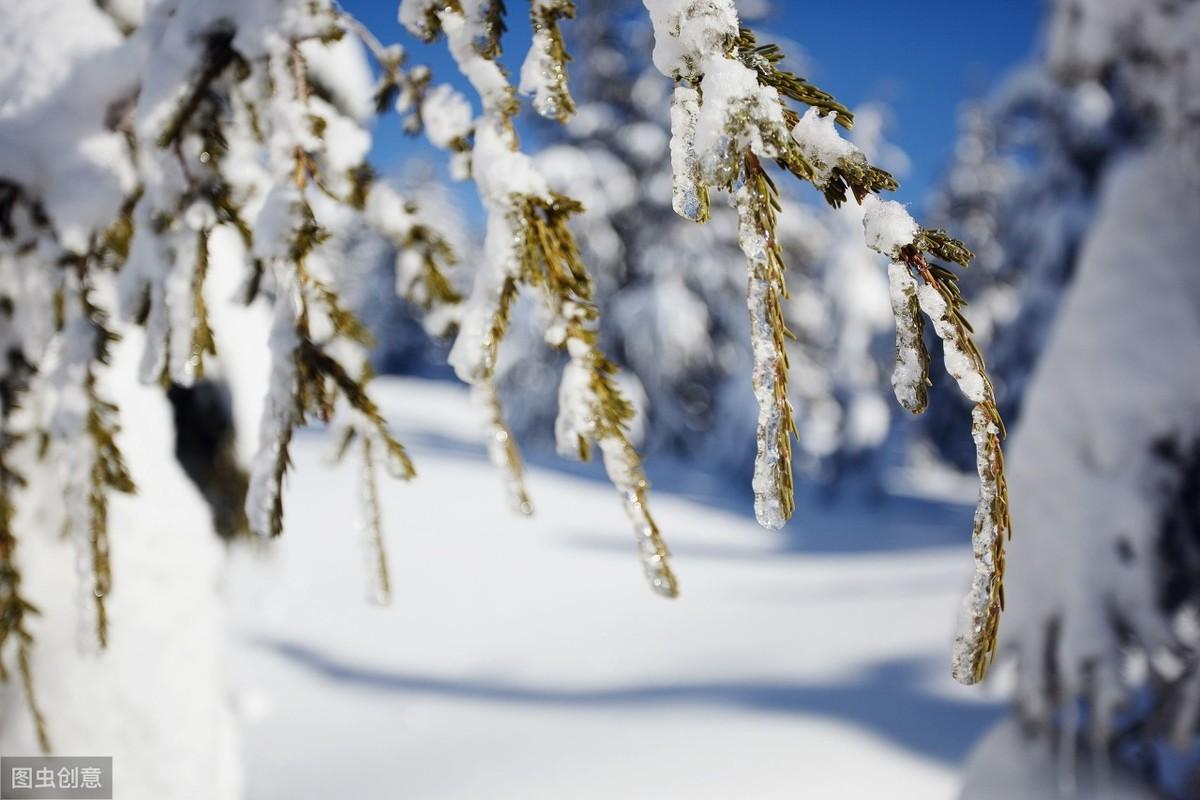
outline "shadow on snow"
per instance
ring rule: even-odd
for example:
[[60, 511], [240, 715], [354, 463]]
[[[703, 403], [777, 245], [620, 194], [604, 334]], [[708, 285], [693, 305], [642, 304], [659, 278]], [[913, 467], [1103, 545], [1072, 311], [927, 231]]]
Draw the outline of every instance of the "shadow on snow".
[[257, 643], [290, 662], [334, 682], [366, 687], [378, 692], [425, 695], [457, 700], [575, 709], [629, 707], [638, 712], [652, 712], [658, 706], [674, 704], [739, 708], [759, 713], [825, 717], [856, 725], [919, 755], [954, 765], [960, 764], [976, 739], [1005, 713], [1002, 704], [958, 700], [929, 693], [918, 687], [924, 664], [918, 659], [887, 660], [838, 684], [813, 684], [780, 680], [726, 680], [679, 683], [656, 683], [580, 689], [528, 686], [484, 679], [449, 679], [394, 672], [341, 660], [301, 643], [267, 638]]

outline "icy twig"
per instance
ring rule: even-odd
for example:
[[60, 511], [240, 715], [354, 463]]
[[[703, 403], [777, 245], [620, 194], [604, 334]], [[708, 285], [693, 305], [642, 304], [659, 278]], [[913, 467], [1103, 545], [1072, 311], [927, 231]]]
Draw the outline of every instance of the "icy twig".
[[593, 287], [576, 242], [567, 225], [568, 218], [583, 209], [576, 201], [553, 193], [549, 202], [537, 197], [520, 198], [518, 222], [521, 272], [525, 283], [541, 289], [554, 321], [548, 338], [571, 355], [560, 390], [560, 414], [556, 429], [560, 453], [588, 459], [591, 442], [599, 445], [609, 478], [621, 494], [637, 538], [644, 571], [653, 591], [670, 598], [678, 595], [678, 583], [669, 565], [669, 551], [650, 512], [647, 495], [648, 485], [639, 455], [628, 438], [627, 427], [634, 414], [633, 407], [615, 385], [617, 366], [600, 351], [598, 340], [599, 313], [593, 301]]
[[[770, 183], [757, 164], [769, 158], [820, 191], [834, 208], [852, 198], [863, 206], [865, 244], [896, 263], [890, 271], [898, 340], [894, 386], [898, 400], [908, 411], [919, 412], [926, 404], [927, 353], [923, 352], [921, 310], [931, 318], [944, 346], [946, 367], [975, 405], [972, 430], [978, 447], [981, 491], [974, 536], [977, 572], [954, 658], [954, 676], [966, 683], [980, 680], [993, 653], [1002, 602], [1003, 542], [1010, 532], [1000, 443], [1004, 432], [983, 362], [962, 312], [954, 274], [925, 262], [924, 253], [965, 266], [972, 256], [962, 244], [942, 232], [921, 229], [898, 203], [879, 200], [878, 193], [898, 188], [893, 176], [875, 166], [836, 130], [854, 123], [848, 110], [827, 93], [782, 68], [779, 48], [758, 43], [751, 32], [740, 27], [734, 0], [643, 0], [655, 29], [654, 66], [677, 85], [672, 112], [674, 207], [684, 218], [703, 219], [702, 188], [733, 188], [740, 221], [741, 241], [752, 268], [750, 301], [755, 359], [754, 380], [760, 408], [755, 484], [758, 520], [775, 528], [790, 514], [790, 470], [784, 467], [790, 444], [782, 316], [777, 313], [778, 298], [783, 296], [783, 266], [773, 239], [774, 209], [764, 200]], [[810, 106], [802, 115], [788, 105], [790, 99]]]
[[921, 414], [928, 404], [929, 371], [930, 359], [924, 340], [924, 322], [918, 297], [918, 285], [907, 264], [893, 262], [889, 267], [889, 277], [891, 302], [896, 324], [896, 350], [895, 365], [891, 381], [896, 399], [902, 408], [914, 414]]
[[98, 256], [92, 252], [67, 257], [59, 295], [61, 328], [54, 368], [47, 378], [56, 400], [46, 435], [46, 444], [61, 449], [66, 530], [74, 543], [79, 607], [78, 645], [85, 651], [104, 650], [108, 641], [108, 620], [106, 599], [111, 587], [111, 570], [109, 550], [109, 494], [113, 492], [134, 493], [135, 487], [117, 442], [118, 408], [100, 395], [99, 370], [110, 362], [111, 346], [121, 338], [108, 327], [108, 314], [94, 302], [92, 279]]
[[564, 123], [575, 113], [575, 104], [570, 94], [568, 83], [568, 65], [570, 58], [566, 51], [559, 23], [561, 19], [574, 18], [575, 6], [573, 0], [531, 0], [530, 9], [533, 37], [527, 56], [522, 66], [519, 87], [522, 94], [533, 95], [533, 108], [542, 116]]
[[483, 411], [487, 426], [487, 448], [490, 462], [499, 469], [505, 477], [505, 488], [510, 506], [515, 512], [525, 516], [532, 516], [534, 508], [525, 485], [523, 461], [514, 437], [504, 418], [493, 376], [489, 375], [474, 384], [471, 389], [472, 399]]
[[982, 680], [995, 653], [1000, 616], [1004, 606], [1003, 585], [1006, 541], [1012, 535], [1001, 441], [1005, 432], [995, 401], [994, 392], [981, 355], [973, 340], [970, 327], [962, 314], [963, 301], [958, 291], [954, 273], [926, 262], [923, 255], [911, 246], [905, 250], [905, 259], [923, 279], [917, 295], [922, 309], [931, 320], [936, 333], [942, 341], [946, 370], [955, 380], [964, 396], [975, 404], [972, 413], [972, 435], [976, 448], [980, 489], [972, 536], [975, 570], [970, 590], [964, 603], [952, 660], [952, 676], [961, 683], [972, 684]]
[[[17, 666], [40, 749], [44, 754], [50, 750], [47, 726], [36, 697], [29, 660], [33, 638], [28, 626], [29, 618], [39, 612], [26, 598], [21, 589], [22, 576], [16, 557], [17, 540], [14, 524], [16, 512], [15, 495], [25, 484], [25, 478], [11, 467], [8, 458], [23, 436], [10, 429], [12, 413], [27, 390], [31, 367], [14, 357], [12, 366], [0, 380], [0, 656], [4, 653], [9, 641], [15, 641]], [[7, 681], [9, 675], [0, 657], [0, 680]], [[0, 317], [0, 324], [11, 324], [11, 320]]]
[[694, 89], [680, 85], [675, 88], [671, 110], [671, 141], [670, 146], [673, 180], [673, 209], [680, 216], [698, 223], [708, 222], [709, 214], [709, 203], [708, 188], [703, 180], [695, 142], [700, 110], [700, 94]]
[[784, 343], [788, 333], [783, 317], [782, 302], [787, 295], [781, 249], [776, 236], [776, 200], [773, 187], [755, 156], [747, 154], [741, 178], [733, 197], [739, 220], [739, 243], [746, 257], [749, 272], [748, 296], [754, 364], [752, 380], [758, 405], [757, 452], [753, 482], [756, 515], [761, 526], [780, 529], [794, 513], [794, 494], [791, 462], [792, 448], [791, 437], [795, 435], [793, 413], [788, 397], [788, 360]]
[[[508, 325], [508, 312], [519, 285], [538, 289], [551, 316], [546, 340], [571, 354], [561, 395], [559, 431], [569, 428], [572, 454], [587, 458], [591, 443], [599, 444], [610, 479], [621, 492], [638, 537], [644, 569], [655, 592], [675, 597], [679, 586], [667, 562], [667, 550], [646, 505], [646, 483], [640, 459], [624, 431], [634, 411], [612, 382], [617, 367], [600, 352], [597, 342], [598, 313], [592, 298], [592, 283], [567, 222], [583, 208], [572, 199], [551, 192], [529, 157], [521, 152], [512, 119], [518, 108], [512, 86], [495, 58], [499, 47], [488, 44], [497, 29], [493, 14], [468, 15], [457, 2], [440, 7], [417, 0], [404, 0], [400, 18], [418, 35], [445, 33], [451, 55], [482, 100], [484, 115], [474, 125], [471, 153], [472, 174], [488, 214], [485, 259], [462, 314], [460, 329], [450, 359], [459, 377], [474, 386], [483, 385], [492, 428], [491, 453], [509, 471], [510, 493], [522, 507], [527, 503], [520, 481], [520, 461], [512, 437], [505, 427], [490, 383], [494, 378], [496, 349]], [[538, 1], [534, 8], [557, 7], [559, 17], [570, 3]]]
[[391, 602], [391, 582], [382, 524], [382, 513], [378, 489], [376, 470], [376, 460], [371, 437], [363, 436], [361, 446], [362, 458], [360, 483], [364, 536], [364, 549], [368, 581], [368, 599], [377, 604], [385, 605]]

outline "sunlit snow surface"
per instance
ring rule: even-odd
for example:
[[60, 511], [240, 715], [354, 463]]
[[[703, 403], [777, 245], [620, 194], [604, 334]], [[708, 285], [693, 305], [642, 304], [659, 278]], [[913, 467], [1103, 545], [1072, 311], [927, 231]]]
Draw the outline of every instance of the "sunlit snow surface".
[[508, 513], [501, 482], [479, 444], [465, 391], [452, 384], [380, 380], [380, 401], [412, 450], [420, 475], [412, 485], [385, 485], [386, 528], [396, 592], [389, 609], [368, 605], [354, 509], [355, 466], [330, 467], [328, 437], [315, 431], [300, 435], [288, 488], [284, 539], [266, 556], [236, 553], [227, 585], [233, 634], [231, 678], [242, 719], [250, 798], [616, 798], [844, 797], [953, 798], [958, 792], [957, 771], [971, 745], [1002, 712], [986, 691], [955, 686], [948, 673], [956, 611], [973, 567], [965, 538], [970, 508], [894, 497], [874, 509], [801, 500], [795, 520], [783, 532], [764, 532], [755, 522], [747, 490], [650, 460], [660, 522], [676, 557], [683, 595], [675, 602], [656, 597], [645, 587], [620, 504], [600, 472], [535, 457], [528, 480], [539, 512], [531, 521]]

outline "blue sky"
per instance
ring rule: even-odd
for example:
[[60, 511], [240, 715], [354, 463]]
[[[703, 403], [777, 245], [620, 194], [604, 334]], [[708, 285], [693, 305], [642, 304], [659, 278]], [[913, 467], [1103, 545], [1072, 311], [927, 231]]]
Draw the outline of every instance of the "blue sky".
[[[950, 157], [955, 139], [957, 109], [964, 100], [984, 94], [1001, 76], [1034, 53], [1043, 6], [1042, 0], [1007, 0], [1003, 3], [936, 0], [774, 0], [771, 18], [754, 24], [766, 40], [788, 40], [804, 50], [805, 62], [798, 71], [851, 106], [880, 100], [892, 109], [887, 138], [906, 152], [913, 163], [896, 197], [919, 208]], [[430, 64], [439, 79], [461, 83], [440, 42], [432, 47], [413, 42], [396, 21], [397, 0], [343, 0], [343, 5], [387, 43], [400, 41], [409, 49], [411, 61]], [[373, 159], [385, 173], [399, 171], [409, 158], [438, 161], [445, 157], [428, 147], [402, 137], [395, 114], [379, 122]], [[508, 0], [510, 24], [505, 62], [517, 66], [529, 37], [523, 0]]]

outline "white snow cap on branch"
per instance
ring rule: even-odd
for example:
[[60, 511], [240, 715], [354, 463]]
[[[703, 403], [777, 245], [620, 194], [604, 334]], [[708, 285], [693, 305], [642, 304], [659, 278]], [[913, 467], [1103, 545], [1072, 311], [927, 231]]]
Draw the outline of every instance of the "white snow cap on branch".
[[540, 21], [549, 15], [566, 12], [574, 15], [573, 0], [530, 0], [531, 14], [534, 24], [533, 38], [520, 72], [519, 92], [523, 95], [532, 95], [534, 109], [543, 117], [564, 119], [570, 114], [569, 97], [564, 97], [567, 79], [565, 63], [554, 57], [554, 39], [551, 29]]
[[259, 447], [252, 466], [246, 501], [246, 511], [250, 527], [255, 534], [265, 537], [271, 535], [276, 506], [280, 503], [282, 484], [276, 477], [291, 432], [297, 423], [294, 397], [298, 378], [294, 353], [299, 344], [296, 327], [296, 318], [299, 299], [293, 286], [281, 284], [278, 289], [269, 343], [272, 359], [269, 388], [262, 411]]
[[425, 96], [421, 106], [421, 114], [427, 136], [434, 145], [443, 149], [450, 149], [455, 142], [464, 140], [470, 135], [473, 121], [473, 111], [466, 97], [449, 85], [442, 84], [429, 91]]
[[413, 226], [417, 224], [416, 216], [410, 211], [404, 199], [396, 190], [381, 181], [372, 186], [364, 211], [368, 224], [394, 242], [406, 239], [411, 233]]
[[890, 258], [897, 258], [901, 249], [913, 243], [920, 232], [920, 228], [901, 203], [882, 200], [872, 194], [864, 198], [862, 203], [864, 210], [863, 223], [865, 240], [868, 247]]
[[740, 62], [726, 57], [722, 50], [702, 61], [704, 76], [700, 86], [702, 99], [701, 112], [696, 126], [694, 147], [699, 155], [701, 167], [707, 180], [715, 184], [725, 183], [732, 177], [730, 161], [739, 159], [745, 148], [766, 159], [779, 156], [777, 140], [786, 134], [783, 106], [777, 91], [772, 87], [760, 85], [756, 72]]
[[486, 30], [478, 20], [453, 11], [443, 10], [438, 15], [452, 55], [460, 70], [478, 94], [483, 104], [485, 113], [501, 112], [506, 106], [512, 103], [514, 92], [500, 65], [495, 61], [481, 56], [475, 43], [485, 36]]
[[[138, 181], [122, 134], [106, 125], [108, 109], [135, 91], [142, 58], [141, 48], [122, 41], [121, 34], [106, 15], [86, 13], [65, 3], [16, 3], [5, 4], [0, 42], [0, 122], [0, 174], [22, 186], [32, 196], [37, 197], [64, 247], [78, 253], [87, 251], [91, 232], [109, 225], [121, 207], [121, 201]], [[39, 36], [35, 43], [6, 41], [10, 37], [21, 37], [42, 26], [52, 26], [59, 33], [54, 39]], [[58, 48], [71, 48], [71, 61], [58, 58]]]
[[836, 128], [836, 115], [831, 113], [823, 114], [817, 107], [810, 107], [791, 131], [792, 137], [798, 145], [801, 153], [814, 170], [816, 184], [821, 187], [828, 183], [839, 161], [850, 159], [858, 159], [865, 163], [867, 159], [860, 149], [840, 135]]
[[943, 295], [933, 286], [923, 283], [918, 287], [918, 297], [922, 311], [932, 320], [935, 331], [942, 341], [944, 352], [944, 361], [947, 372], [954, 378], [964, 396], [974, 403], [984, 403], [988, 398], [988, 389], [986, 380], [979, 370], [977, 360], [962, 349], [959, 343], [955, 324], [950, 317], [950, 310]]
[[440, 0], [401, 0], [398, 10], [398, 21], [409, 31], [416, 36], [427, 39], [432, 37], [433, 33], [428, 24], [429, 18], [434, 15], [445, 4]]
[[[689, 94], [685, 86], [677, 96], [672, 128], [672, 161], [686, 167], [688, 175], [697, 172], [708, 185], [724, 186], [736, 179], [746, 149], [763, 158], [777, 158], [788, 144], [783, 101], [775, 88], [761, 83], [757, 72], [729, 54], [739, 34], [738, 16], [732, 0], [643, 0], [654, 24], [655, 38], [654, 64], [664, 76], [690, 82], [695, 93]], [[676, 171], [676, 181], [685, 179]]]
[[737, 37], [739, 30], [739, 20], [734, 0], [644, 0], [654, 28], [655, 42], [653, 61], [656, 68], [667, 77], [692, 79], [704, 71], [701, 64], [710, 56], [723, 53], [729, 41]]
[[584, 358], [572, 357], [564, 368], [561, 379], [559, 397], [559, 411], [555, 426], [556, 450], [560, 456], [578, 460], [580, 456], [580, 440], [590, 441], [595, 437], [597, 400], [591, 385], [591, 372]]

